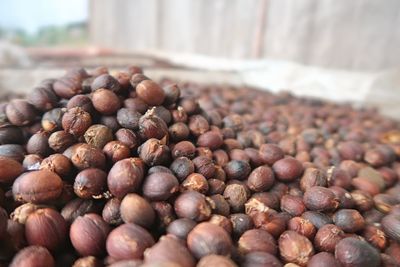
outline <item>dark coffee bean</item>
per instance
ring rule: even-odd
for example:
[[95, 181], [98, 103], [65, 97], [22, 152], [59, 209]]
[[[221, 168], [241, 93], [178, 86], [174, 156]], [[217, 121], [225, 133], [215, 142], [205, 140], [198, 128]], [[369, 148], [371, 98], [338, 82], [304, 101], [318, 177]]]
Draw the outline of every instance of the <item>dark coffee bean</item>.
[[108, 89], [112, 91], [117, 93], [118, 92], [122, 89], [121, 88], [120, 84], [117, 79], [116, 79], [112, 76], [106, 73], [98, 76], [94, 79], [91, 85], [91, 89], [94, 91], [104, 88], [104, 89]]
[[31, 93], [28, 95], [27, 99], [29, 103], [33, 105], [36, 109], [43, 111], [46, 111], [56, 107], [58, 100], [58, 98], [54, 91], [53, 92], [52, 86], [41, 86], [33, 89]]
[[118, 110], [117, 115], [117, 119], [119, 124], [123, 127], [128, 129], [137, 130], [139, 127], [139, 121], [141, 116], [142, 116], [139, 112], [125, 108], [122, 108]]
[[341, 240], [336, 246], [335, 251], [335, 257], [342, 265], [346, 267], [355, 266], [359, 267], [364, 266], [368, 266], [375, 267], [380, 266], [380, 256], [379, 252], [365, 241], [356, 238], [350, 237]]
[[76, 107], [80, 107], [83, 110], [87, 112], [93, 116], [95, 111], [91, 99], [86, 95], [76, 95], [69, 100], [67, 104], [67, 109], [71, 109]]

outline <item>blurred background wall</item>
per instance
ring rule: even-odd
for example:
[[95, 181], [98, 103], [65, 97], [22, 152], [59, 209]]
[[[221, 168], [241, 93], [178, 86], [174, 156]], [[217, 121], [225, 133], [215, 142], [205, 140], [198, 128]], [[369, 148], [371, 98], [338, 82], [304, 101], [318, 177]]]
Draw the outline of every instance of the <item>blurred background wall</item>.
[[90, 0], [89, 31], [90, 39], [93, 44], [132, 52], [153, 50], [201, 54], [217, 57], [241, 59], [259, 59], [266, 58], [293, 61], [305, 64], [333, 68], [364, 70], [376, 70], [400, 66], [400, 1], [396, 0], [377, 1], [373, 0], [262, 0], [205, 0], [201, 1], [175, 0]]

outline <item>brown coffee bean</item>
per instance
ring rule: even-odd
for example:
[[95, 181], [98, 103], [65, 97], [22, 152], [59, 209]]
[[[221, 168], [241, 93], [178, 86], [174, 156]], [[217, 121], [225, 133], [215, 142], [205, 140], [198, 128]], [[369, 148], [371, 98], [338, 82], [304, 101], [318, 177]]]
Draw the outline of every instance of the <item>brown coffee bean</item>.
[[336, 212], [333, 216], [333, 220], [336, 226], [340, 228], [344, 231], [349, 233], [353, 233], [361, 230], [365, 227], [365, 223], [364, 219], [360, 213], [356, 210], [350, 209], [341, 209]]
[[253, 222], [250, 216], [247, 215], [242, 213], [238, 213], [234, 214], [231, 214], [229, 217], [231, 221], [232, 225], [232, 230], [234, 237], [239, 237], [245, 232], [248, 230], [252, 229], [254, 226]]
[[300, 196], [284, 195], [281, 199], [281, 210], [289, 213], [290, 215], [295, 216], [299, 216], [305, 212], [306, 208], [305, 204], [303, 202], [303, 198]]
[[383, 218], [381, 222], [382, 228], [386, 235], [391, 238], [399, 242], [400, 238], [400, 228], [399, 230], [400, 223], [399, 225], [400, 217], [396, 214], [389, 214]]
[[193, 173], [189, 175], [188, 175], [185, 180], [182, 181], [181, 187], [185, 190], [192, 190], [197, 191], [204, 194], [208, 193], [209, 187], [208, 183], [206, 179], [203, 175], [197, 173]]
[[20, 99], [17, 99], [13, 100], [9, 103], [8, 104], [6, 108], [6, 114], [8, 119], [13, 125], [20, 126], [29, 125], [33, 123], [35, 121], [37, 113], [34, 107], [25, 100]]
[[108, 224], [103, 220], [101, 216], [93, 213], [77, 217], [73, 222], [70, 229], [69, 235], [72, 244], [75, 249], [80, 255], [85, 256], [93, 255], [96, 256], [100, 256], [104, 254], [105, 250], [105, 245], [108, 234], [110, 232], [110, 228]]
[[350, 237], [341, 240], [336, 246], [335, 251], [335, 256], [338, 261], [345, 267], [356, 266], [367, 266], [376, 267], [380, 266], [380, 255], [377, 250], [366, 242], [356, 238]]
[[312, 244], [305, 236], [301, 235], [294, 231], [288, 231], [284, 232], [280, 237], [278, 242], [279, 244], [279, 249], [281, 258], [286, 262], [290, 262], [295, 263], [301, 266], [306, 266], [311, 257], [314, 255], [314, 250]]
[[176, 109], [172, 110], [172, 118], [174, 123], [178, 123], [180, 122], [185, 123], [187, 121], [188, 117], [187, 113], [186, 112], [183, 108], [184, 107], [178, 106]]
[[352, 197], [350, 193], [346, 190], [340, 187], [336, 186], [332, 186], [328, 188], [335, 194], [335, 195], [339, 202], [339, 208], [354, 208], [355, 204], [355, 202]]
[[186, 139], [189, 137], [190, 131], [188, 127], [185, 123], [181, 122], [179, 122], [172, 124], [168, 129], [169, 137], [170, 135], [171, 140], [178, 142]]
[[306, 168], [300, 180], [300, 186], [303, 191], [305, 191], [309, 189], [314, 186], [319, 186], [326, 187], [327, 185], [327, 178], [325, 172], [319, 169], [315, 168]]
[[[133, 224], [123, 224], [110, 232], [107, 239], [106, 244], [106, 248], [109, 255], [113, 258], [117, 260], [138, 259], [143, 258], [144, 251], [148, 248], [154, 245], [154, 240], [148, 231], [141, 227], [137, 225]], [[132, 244], [136, 244], [133, 247]]]
[[319, 186], [314, 186], [307, 190], [304, 195], [303, 200], [306, 207], [311, 210], [319, 211], [334, 210], [338, 207], [339, 203], [339, 202], [335, 195], [330, 189]]
[[355, 203], [357, 210], [363, 211], [367, 211], [373, 208], [374, 204], [373, 198], [372, 197], [369, 193], [359, 190], [355, 190], [350, 193]]
[[93, 81], [91, 85], [91, 90], [94, 91], [104, 88], [104, 89], [108, 89], [112, 91], [117, 93], [121, 91], [121, 86], [117, 79], [107, 73], [103, 73], [105, 74], [98, 75]]
[[293, 158], [288, 157], [288, 158], [281, 159], [277, 161], [273, 164], [272, 168], [277, 178], [278, 179], [285, 182], [289, 182], [301, 176], [303, 172], [303, 167], [301, 163], [297, 160]]
[[190, 159], [192, 159], [195, 157], [196, 151], [196, 147], [191, 142], [187, 141], [181, 141], [183, 142], [178, 142], [174, 147], [171, 152], [172, 152], [172, 157], [175, 159], [179, 157], [186, 157]]
[[77, 173], [79, 174], [75, 177], [74, 186], [73, 184], [75, 194], [80, 198], [89, 199], [93, 198], [96, 199], [104, 197], [106, 193], [107, 183], [107, 173], [106, 173], [100, 169], [93, 168], [89, 168]]
[[153, 138], [160, 139], [160, 140], [168, 136], [168, 127], [166, 123], [161, 118], [156, 115], [153, 109], [151, 109], [144, 115], [140, 118], [139, 123], [139, 134], [142, 139], [145, 140]]
[[243, 120], [241, 116], [237, 114], [232, 114], [227, 116], [223, 119], [223, 123], [224, 127], [228, 128], [232, 128], [234, 131], [238, 131], [242, 130], [243, 126]]
[[233, 212], [240, 212], [244, 211], [245, 205], [249, 197], [249, 191], [246, 185], [241, 183], [238, 180], [237, 183], [232, 183], [227, 185], [224, 191], [223, 195], [229, 204]]
[[217, 266], [226, 267], [237, 267], [237, 265], [230, 259], [226, 257], [218, 255], [208, 255], [206, 256], [201, 258], [197, 265], [197, 267]]
[[197, 144], [198, 146], [207, 147], [211, 149], [211, 150], [215, 150], [222, 146], [223, 142], [223, 136], [219, 133], [213, 131], [209, 131], [200, 135], [197, 140]]
[[220, 194], [224, 194], [223, 193], [226, 187], [226, 184], [222, 181], [218, 179], [209, 179], [208, 182], [208, 187], [209, 187], [208, 191], [210, 195]]
[[0, 155], [0, 183], [8, 183], [12, 182], [23, 172], [23, 168], [21, 164], [18, 162], [10, 158], [6, 157], [1, 157]]
[[0, 145], [0, 157], [3, 157], [15, 160], [19, 162], [22, 162], [26, 153], [24, 149], [21, 145], [13, 144], [6, 144], [4, 145]]
[[69, 147], [73, 145], [76, 141], [73, 135], [67, 132], [63, 131], [58, 131], [56, 132], [55, 132], [50, 135], [48, 140], [49, 146], [52, 149], [56, 152], [62, 153], [63, 152]]
[[45, 248], [41, 246], [28, 246], [17, 253], [10, 264], [10, 267], [34, 266], [41, 266], [54, 267], [55, 263], [54, 259], [49, 251]]
[[227, 256], [230, 254], [232, 243], [231, 239], [227, 232], [221, 227], [207, 222], [198, 224], [189, 234], [187, 242], [189, 249], [194, 256], [199, 259], [208, 254], [214, 254]]
[[128, 146], [123, 143], [119, 141], [111, 141], [106, 144], [103, 149], [103, 152], [108, 160], [114, 163], [126, 158], [130, 158], [131, 152]]
[[361, 177], [366, 179], [378, 185], [381, 190], [384, 190], [385, 188], [385, 181], [379, 171], [370, 167], [363, 167], [365, 168], [361, 168], [358, 172], [358, 177]]
[[[241, 262], [241, 266], [248, 267], [254, 267], [271, 266], [275, 266], [280, 267], [284, 265], [273, 255], [265, 252], [252, 252], [247, 254], [243, 257], [243, 258]], [[292, 267], [288, 265], [287, 265], [286, 267]]]
[[213, 224], [217, 225], [223, 228], [227, 233], [232, 234], [232, 224], [230, 220], [226, 217], [222, 215], [217, 214], [213, 214], [208, 221], [209, 222]]
[[8, 221], [8, 215], [6, 211], [1, 206], [0, 208], [0, 238], [3, 239], [7, 231]]
[[108, 187], [111, 193], [115, 196], [122, 199], [127, 193], [136, 192], [139, 190], [139, 187], [143, 181], [145, 168], [142, 160], [138, 158], [128, 158], [115, 163], [111, 169], [108, 174], [107, 181]]
[[133, 88], [136, 88], [139, 83], [145, 80], [149, 80], [149, 78], [141, 73], [131, 73], [128, 69], [128, 73], [132, 74], [132, 76], [130, 80], [130, 83]]
[[181, 218], [186, 218], [191, 219], [197, 221], [203, 221], [209, 219], [211, 215], [211, 209], [209, 203], [204, 195], [195, 191], [186, 191], [178, 196], [175, 201], [174, 208], [177, 215]]
[[145, 228], [150, 228], [154, 222], [155, 218], [155, 213], [152, 207], [148, 201], [140, 196], [134, 193], [130, 193], [125, 196], [122, 201], [120, 207], [120, 211], [122, 220], [126, 223], [132, 223], [136, 224]]
[[23, 169], [27, 171], [39, 170], [40, 168], [41, 163], [43, 160], [43, 158], [41, 156], [32, 154], [33, 155], [26, 155], [22, 163]]
[[49, 146], [49, 133], [47, 132], [43, 132], [41, 131], [31, 136], [26, 145], [26, 149], [29, 154], [37, 154], [43, 156], [48, 156], [51, 152], [51, 150]]
[[180, 266], [195, 267], [195, 260], [194, 258], [184, 243], [172, 236], [166, 235], [168, 236], [162, 236], [156, 244], [144, 252], [144, 257], [146, 264], [163, 264], [166, 262]]
[[104, 125], [97, 124], [89, 127], [84, 134], [84, 136], [86, 143], [93, 146], [94, 147], [101, 149], [109, 142], [113, 140], [113, 137], [112, 130]]
[[189, 120], [188, 124], [191, 134], [198, 137], [203, 134], [207, 132], [209, 129], [209, 124], [208, 122], [203, 116], [199, 115], [194, 115], [189, 117]]
[[33, 105], [36, 109], [43, 111], [46, 111], [55, 108], [57, 104], [58, 100], [58, 98], [54, 91], [53, 92], [52, 86], [40, 86], [34, 88], [27, 98], [28, 102]]
[[243, 233], [238, 242], [238, 248], [240, 253], [245, 254], [257, 251], [266, 252], [276, 256], [277, 250], [277, 245], [275, 240], [271, 234], [264, 230], [258, 229], [253, 229], [247, 231]]
[[174, 84], [168, 84], [168, 85], [163, 87], [163, 92], [164, 90], [165, 96], [164, 105], [167, 106], [171, 105], [176, 103], [179, 98], [181, 94], [180, 88], [179, 88], [177, 84], [173, 83]]
[[184, 111], [187, 115], [191, 115], [199, 113], [200, 109], [199, 103], [194, 99], [186, 97], [183, 98], [182, 97], [178, 103], [178, 104]]
[[193, 162], [195, 166], [195, 170], [196, 172], [201, 174], [208, 179], [213, 177], [216, 169], [214, 164], [212, 160], [207, 157], [203, 156], [199, 156], [195, 158], [194, 157]]
[[155, 201], [157, 202], [152, 202], [151, 204], [156, 213], [156, 227], [159, 229], [165, 229], [170, 223], [176, 219], [173, 206], [169, 203], [165, 201]]
[[343, 160], [349, 160], [360, 161], [363, 157], [364, 154], [364, 150], [360, 143], [353, 141], [348, 141], [346, 142], [342, 142], [338, 144], [338, 150], [340, 155]]
[[301, 217], [306, 219], [310, 221], [317, 229], [319, 229], [325, 225], [328, 224], [333, 224], [333, 220], [327, 215], [323, 213], [314, 211], [307, 211], [303, 213]]
[[149, 105], [152, 106], [156, 106], [160, 105], [164, 102], [165, 98], [165, 93], [163, 90], [158, 84], [151, 80], [143, 80], [138, 84], [136, 86], [136, 91], [137, 95]]
[[78, 76], [72, 77], [74, 76], [64, 76], [56, 81], [53, 86], [53, 88], [56, 94], [61, 98], [69, 99], [78, 94], [82, 94], [83, 90], [81, 82], [82, 82], [82, 77]]
[[119, 110], [121, 106], [121, 102], [117, 95], [113, 92], [109, 90], [105, 89], [99, 89], [92, 93], [92, 102], [95, 109], [100, 113], [106, 115], [110, 115], [114, 114]]
[[366, 151], [364, 156], [364, 160], [372, 166], [375, 167], [380, 167], [388, 164], [393, 161], [396, 157], [393, 150], [389, 147], [385, 146], [378, 146], [378, 147], [371, 149], [370, 149]]
[[139, 139], [137, 135], [132, 131], [128, 129], [122, 128], [115, 133], [115, 137], [117, 141], [119, 141], [126, 145], [129, 149], [133, 150], [133, 149], [137, 148], [137, 147], [139, 143]]
[[166, 230], [168, 234], [171, 234], [182, 240], [186, 240], [187, 237], [190, 231], [195, 227], [197, 223], [194, 221], [190, 219], [186, 218], [181, 218], [171, 222], [168, 226]]
[[[103, 267], [103, 265], [102, 261], [98, 259], [93, 256], [88, 256], [77, 259], [75, 262], [74, 261], [72, 267], [88, 267], [86, 266], [93, 267]], [[64, 259], [63, 263], [66, 264], [65, 260]]]
[[314, 255], [310, 260], [307, 265], [309, 267], [316, 267], [320, 266], [333, 267], [338, 267], [342, 266], [340, 264], [335, 258], [333, 254], [326, 252], [321, 252], [319, 253]]
[[266, 191], [271, 188], [275, 181], [275, 177], [270, 167], [264, 166], [260, 166], [253, 170], [250, 174], [247, 180], [247, 184], [249, 188], [249, 189], [255, 192], [259, 192]]
[[128, 98], [124, 100], [124, 107], [130, 110], [140, 112], [138, 113], [145, 114], [149, 107], [141, 98], [135, 97], [133, 98]]
[[72, 152], [71, 159], [71, 161], [76, 168], [80, 170], [86, 169], [89, 168], [95, 168], [104, 169], [105, 167], [106, 161], [104, 153], [99, 149], [87, 144], [83, 143], [82, 144], [78, 144]]
[[229, 151], [229, 156], [231, 160], [244, 161], [248, 163], [250, 163], [250, 159], [245, 151], [241, 149], [233, 149]]
[[309, 220], [299, 217], [292, 217], [288, 222], [288, 230], [292, 230], [297, 232], [302, 235], [306, 236], [308, 239], [312, 240], [314, 237], [316, 233], [316, 228]]
[[67, 233], [67, 225], [64, 219], [61, 214], [54, 210], [49, 208], [43, 208], [45, 209], [40, 209], [30, 214], [27, 219], [25, 225], [25, 235], [29, 245], [39, 245], [45, 247], [50, 250], [54, 251], [62, 246], [66, 239]]
[[276, 145], [272, 144], [262, 144], [259, 149], [260, 155], [263, 160], [265, 164], [267, 164], [271, 166], [277, 161], [283, 158], [284, 157], [284, 153], [281, 148]]
[[330, 252], [333, 253], [335, 249], [336, 244], [342, 239], [346, 236], [345, 235], [343, 231], [337, 226], [332, 224], [327, 224], [323, 226], [317, 231], [317, 232], [314, 239], [314, 244], [316, 249], [320, 251]]
[[153, 138], [152, 138], [150, 139], [149, 139], [140, 146], [138, 150], [139, 156], [148, 166], [162, 165], [166, 165], [170, 162], [171, 156], [169, 147], [167, 146], [161, 141], [157, 139]]
[[254, 210], [254, 211], [261, 212], [267, 211], [269, 208], [274, 209], [279, 209], [280, 207], [280, 198], [276, 194], [269, 192], [263, 192], [261, 193], [257, 193], [252, 195], [245, 205], [246, 213], [249, 214]]
[[25, 142], [23, 134], [21, 129], [20, 128], [13, 125], [9, 125], [5, 124], [4, 125], [0, 125], [0, 145], [9, 144], [21, 144]]
[[120, 213], [120, 208], [121, 202], [122, 201], [117, 198], [111, 198], [104, 206], [102, 213], [103, 220], [107, 222], [108, 224], [113, 225], [119, 225], [123, 223]]
[[78, 217], [90, 213], [100, 213], [100, 212], [102, 208], [100, 204], [101, 203], [96, 202], [93, 200], [87, 200], [79, 198], [76, 198], [65, 204], [61, 211], [61, 214], [69, 225], [70, 224]]
[[385, 234], [382, 230], [377, 227], [369, 225], [367, 225], [364, 230], [362, 234], [362, 235], [365, 239], [365, 240], [381, 251], [385, 249], [388, 244], [388, 242], [387, 238]]
[[195, 169], [195, 167], [192, 161], [189, 159], [185, 157], [179, 157], [174, 160], [170, 166], [170, 169], [179, 180], [182, 181], [187, 177], [193, 173], [194, 173]]
[[229, 162], [224, 166], [224, 170], [226, 174], [228, 179], [237, 180], [242, 180], [246, 179], [249, 175], [251, 171], [251, 167], [248, 162], [240, 160], [233, 160]]
[[254, 148], [245, 148], [244, 151], [247, 155], [249, 157], [251, 166], [256, 167], [260, 167], [258, 166], [264, 165], [264, 160], [262, 159], [260, 154], [258, 150]]
[[79, 107], [86, 112], [87, 112], [92, 116], [93, 116], [95, 112], [92, 101], [91, 100], [87, 95], [76, 95], [69, 100], [66, 107], [67, 107], [68, 110], [77, 107]]
[[358, 177], [353, 179], [352, 180], [352, 185], [357, 189], [368, 193], [372, 196], [373, 196], [380, 193], [380, 189], [378, 185], [375, 183], [365, 178]]
[[42, 170], [38, 171], [34, 171], [24, 174], [23, 174], [16, 179], [13, 184], [12, 190], [14, 198], [17, 201], [23, 202], [42, 203], [46, 203], [52, 201], [56, 199], [61, 195], [63, 186], [61, 178], [56, 174], [50, 171], [46, 170]]
[[117, 115], [117, 120], [119, 124], [123, 127], [128, 129], [137, 130], [139, 127], [139, 121], [141, 116], [143, 116], [139, 112], [125, 108], [122, 108], [118, 110]]
[[399, 204], [399, 203], [398, 199], [394, 196], [387, 194], [378, 194], [374, 196], [373, 199], [376, 209], [384, 213], [389, 213], [395, 205]]
[[48, 157], [44, 159], [41, 162], [39, 169], [42, 170], [49, 170], [56, 173], [57, 174], [61, 177], [66, 177], [71, 172], [72, 166], [72, 165], [69, 159], [65, 156], [61, 154], [53, 154]]
[[49, 132], [53, 132], [62, 129], [62, 119], [66, 111], [65, 109], [61, 108], [55, 108], [47, 112], [42, 116], [41, 125], [44, 130]]
[[111, 115], [108, 116], [104, 115], [100, 117], [100, 123], [106, 126], [112, 130], [114, 132], [116, 132], [120, 127], [119, 123], [118, 122], [116, 117]]

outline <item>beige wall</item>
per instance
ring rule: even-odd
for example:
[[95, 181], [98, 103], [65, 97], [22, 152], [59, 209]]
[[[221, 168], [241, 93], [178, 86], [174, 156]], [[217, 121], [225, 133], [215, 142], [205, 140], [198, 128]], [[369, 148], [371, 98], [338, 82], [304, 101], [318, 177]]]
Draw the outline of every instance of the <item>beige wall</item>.
[[364, 70], [376, 70], [400, 66], [400, 0], [394, 0], [186, 0], [90, 0], [90, 36], [93, 44], [125, 51], [133, 51], [152, 50], [203, 54], [212, 56], [245, 59], [263, 58], [282, 59], [307, 64], [333, 68]]

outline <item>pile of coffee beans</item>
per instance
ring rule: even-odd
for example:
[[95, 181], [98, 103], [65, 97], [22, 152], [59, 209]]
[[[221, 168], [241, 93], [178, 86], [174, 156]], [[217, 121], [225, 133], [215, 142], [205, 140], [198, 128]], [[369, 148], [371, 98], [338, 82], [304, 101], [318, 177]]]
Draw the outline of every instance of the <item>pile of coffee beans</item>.
[[89, 71], [80, 68], [70, 70], [62, 78], [44, 80], [23, 99], [14, 99], [0, 106], [0, 266], [39, 266], [186, 267], [233, 266], [262, 267], [294, 266], [355, 267], [400, 266], [400, 123], [379, 115], [375, 109], [354, 109], [350, 105], [330, 103], [315, 99], [295, 97], [287, 93], [274, 94], [247, 87], [235, 88], [225, 85], [176, 84], [167, 79], [156, 82], [145, 76], [140, 68], [132, 66], [122, 71], [110, 73], [105, 66]]

